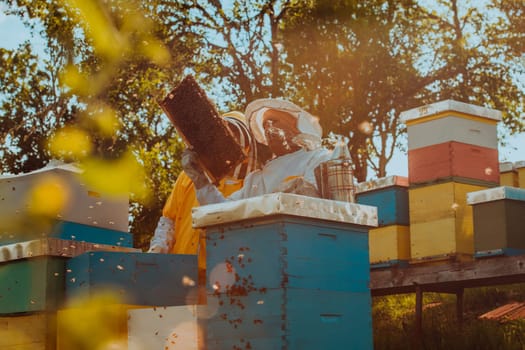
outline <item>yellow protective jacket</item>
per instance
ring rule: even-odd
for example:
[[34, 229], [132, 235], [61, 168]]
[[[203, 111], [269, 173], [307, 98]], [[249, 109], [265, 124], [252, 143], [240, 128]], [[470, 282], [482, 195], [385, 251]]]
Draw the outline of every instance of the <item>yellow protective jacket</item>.
[[[198, 266], [200, 270], [206, 269], [206, 244], [204, 232], [200, 229], [194, 229], [192, 226], [192, 208], [200, 205], [196, 197], [194, 185], [190, 178], [183, 172], [181, 172], [175, 183], [172, 191], [164, 206], [162, 215], [170, 219], [174, 222], [174, 243], [169, 253], [178, 254], [198, 254]], [[244, 181], [231, 178], [224, 178], [219, 184], [217, 188], [226, 197], [241, 188]]]

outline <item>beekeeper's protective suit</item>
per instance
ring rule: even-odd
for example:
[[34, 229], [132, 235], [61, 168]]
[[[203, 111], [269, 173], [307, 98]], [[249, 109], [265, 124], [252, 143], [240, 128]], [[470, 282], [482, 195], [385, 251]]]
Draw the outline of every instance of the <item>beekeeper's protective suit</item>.
[[[264, 165], [261, 169], [251, 173], [246, 177], [242, 188], [227, 198], [231, 200], [242, 199], [259, 195], [277, 192], [288, 192], [319, 197], [315, 178], [314, 169], [321, 163], [331, 158], [331, 152], [321, 146], [322, 130], [317, 118], [313, 116], [291, 102], [277, 99], [261, 99], [253, 102], [248, 105], [245, 112], [250, 129], [257, 141], [268, 146], [274, 154], [274, 158]], [[189, 151], [185, 151], [182, 158], [182, 165], [187, 174], [203, 186], [197, 186], [197, 198], [202, 205], [222, 202], [227, 199], [211, 184], [203, 178], [203, 173], [196, 160], [196, 153]]]
[[[195, 191], [195, 184], [184, 171], [179, 174], [172, 191], [165, 204], [153, 237], [150, 242], [149, 252], [156, 253], [191, 254], [198, 254], [199, 279], [205, 278], [206, 260], [206, 245], [203, 231], [192, 227], [192, 208], [199, 205]], [[249, 131], [243, 114], [239, 112], [230, 112], [223, 115], [233, 133], [241, 146], [245, 148], [248, 154], [246, 160], [235, 168], [232, 174], [228, 175], [219, 182], [218, 189], [223, 195], [228, 196], [242, 187], [244, 177], [257, 167], [257, 148], [254, 140]]]

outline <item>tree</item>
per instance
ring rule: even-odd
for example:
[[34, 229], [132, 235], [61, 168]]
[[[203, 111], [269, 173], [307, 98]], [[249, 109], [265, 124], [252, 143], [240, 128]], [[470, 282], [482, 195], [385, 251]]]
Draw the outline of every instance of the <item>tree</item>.
[[275, 40], [279, 26], [291, 6], [299, 6], [298, 2], [269, 0], [254, 0], [249, 2], [236, 0], [229, 2], [224, 1], [203, 0], [183, 2], [164, 1], [159, 16], [166, 28], [171, 28], [172, 42], [178, 38], [184, 41], [198, 41], [202, 45], [196, 48], [191, 68], [199, 77], [201, 82], [208, 87], [212, 96], [218, 96], [215, 100], [222, 109], [234, 109], [243, 110], [246, 103], [261, 97], [282, 96], [281, 87], [279, 63], [279, 46]]
[[[145, 172], [142, 180], [128, 178], [130, 171], [121, 174], [123, 184], [145, 185], [156, 195], [145, 198], [132, 197], [131, 230], [135, 234], [137, 246], [144, 247], [153, 230], [164, 201], [180, 169], [178, 161], [183, 143], [156, 103], [186, 74], [193, 73], [222, 111], [232, 109], [243, 110], [246, 103], [260, 97], [283, 97], [301, 105], [320, 118], [326, 134], [332, 132], [349, 136], [356, 178], [360, 181], [367, 179], [369, 167], [378, 178], [386, 175], [386, 166], [406, 129], [398, 117], [401, 111], [447, 98], [493, 107], [505, 112], [504, 122], [510, 132], [523, 132], [523, 86], [516, 77], [523, 76], [523, 63], [518, 61], [523, 53], [523, 3], [493, 0], [490, 14], [470, 3], [453, 0], [427, 1], [357, 0], [273, 0], [231, 1], [199, 0], [185, 1], [163, 0], [94, 2], [85, 0], [56, 1], [0, 0], [36, 30], [41, 27], [41, 35], [46, 42], [46, 58], [37, 57], [27, 43], [14, 51], [1, 49], [2, 117], [0, 125], [2, 172], [28, 171], [41, 167], [53, 156], [68, 160], [81, 160], [103, 173], [114, 163], [119, 166], [123, 163]], [[56, 148], [57, 140], [72, 135], [88, 141], [85, 149]], [[121, 182], [105, 185], [121, 189]]]
[[[330, 1], [318, 0], [296, 9], [283, 26], [283, 39], [286, 61], [295, 79], [290, 79], [290, 89], [319, 116], [325, 129], [350, 137], [350, 152], [355, 168], [355, 175], [359, 181], [366, 180], [369, 165], [378, 177], [386, 176], [386, 165], [391, 158], [398, 139], [405, 130], [398, 118], [400, 111], [448, 98], [487, 106], [510, 112], [504, 122], [510, 126], [520, 118], [518, 112], [523, 103], [523, 91], [513, 83], [507, 65], [503, 60], [504, 48], [482, 34], [489, 33], [489, 18], [472, 5], [459, 6], [456, 0], [438, 1], [440, 13], [416, 1], [395, 1], [381, 0], [359, 1]], [[482, 33], [477, 41], [472, 35], [476, 33]]]
[[[118, 183], [104, 183], [93, 177], [87, 179], [106, 190], [123, 189], [123, 185], [131, 186], [131, 231], [135, 233], [135, 246], [144, 247], [155, 226], [165, 199], [180, 170], [178, 157], [182, 149], [182, 142], [156, 102], [165, 95], [184, 67], [193, 50], [188, 43], [171, 46], [174, 51], [168, 52], [163, 44], [167, 40], [165, 28], [152, 20], [155, 13], [154, 2], [135, 3], [115, 1], [106, 5], [85, 1], [58, 2], [38, 1], [6, 1], [14, 13], [26, 19], [28, 25], [42, 24], [41, 35], [47, 42], [47, 58], [35, 57], [28, 43], [14, 52], [2, 51], [2, 65], [7, 68], [1, 73], [2, 85], [7, 87], [3, 94], [1, 136], [4, 141], [0, 155], [4, 159], [2, 171], [16, 173], [40, 168], [52, 158], [60, 158], [67, 161], [79, 161], [92, 168], [85, 173], [103, 174], [109, 170], [120, 171]], [[70, 147], [81, 138], [90, 140], [85, 149], [75, 150]], [[151, 189], [155, 195], [145, 196], [144, 187]], [[130, 176], [141, 172], [145, 176], [138, 178]], [[73, 142], [59, 143], [62, 138]]]

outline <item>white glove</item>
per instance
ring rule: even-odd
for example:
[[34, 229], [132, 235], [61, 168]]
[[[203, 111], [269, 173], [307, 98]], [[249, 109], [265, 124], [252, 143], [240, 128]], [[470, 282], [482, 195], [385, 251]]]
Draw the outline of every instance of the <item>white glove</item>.
[[189, 149], [185, 149], [182, 154], [181, 163], [183, 169], [188, 176], [194, 184], [196, 189], [199, 189], [210, 183], [208, 179], [198, 161], [198, 157], [197, 153]]
[[319, 198], [320, 195], [315, 185], [309, 182], [302, 177], [298, 177], [283, 183], [279, 186], [277, 192], [289, 193]]
[[167, 217], [161, 216], [159, 220], [153, 236], [150, 242], [150, 247], [147, 253], [168, 253], [171, 249], [174, 239], [174, 231], [175, 225], [174, 221]]
[[164, 252], [162, 247], [158, 245], [152, 245], [147, 252], [150, 253], [166, 253], [165, 249], [164, 248]]

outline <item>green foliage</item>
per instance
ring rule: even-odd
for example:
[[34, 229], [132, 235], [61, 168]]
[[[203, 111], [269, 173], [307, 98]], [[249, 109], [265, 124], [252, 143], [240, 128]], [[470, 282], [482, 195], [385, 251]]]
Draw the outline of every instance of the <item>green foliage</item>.
[[456, 298], [454, 294], [423, 293], [422, 335], [419, 342], [415, 337], [415, 298], [413, 294], [377, 297], [373, 298], [373, 315], [374, 349], [437, 349], [455, 349], [459, 350], [468, 349], [522, 349], [525, 345], [525, 320], [505, 321], [478, 319], [480, 315], [508, 302], [525, 300], [525, 286], [521, 284], [503, 286], [466, 289], [464, 296], [464, 320], [461, 326], [457, 323], [456, 310]]
[[[501, 44], [500, 36], [496, 35], [490, 18], [498, 12], [487, 13], [470, 4], [453, 0], [441, 2], [440, 6], [429, 7], [430, 2], [373, 0], [363, 1], [332, 1], [319, 0], [297, 8], [282, 25], [286, 62], [291, 65], [289, 87], [294, 93], [294, 97], [320, 117], [324, 128], [350, 137], [350, 150], [357, 180], [364, 181], [367, 177], [367, 168], [371, 167], [379, 178], [386, 175], [386, 166], [399, 142], [399, 135], [405, 131], [398, 118], [401, 111], [448, 98], [491, 107], [507, 112], [504, 122], [514, 132], [523, 131], [524, 124], [520, 119], [525, 101], [523, 89], [516, 81], [516, 67], [520, 67], [504, 59], [506, 46]], [[505, 26], [509, 33], [517, 32]]]
[[[98, 167], [90, 172], [103, 174], [109, 164], [103, 160], [113, 161], [113, 171], [124, 171], [116, 176], [118, 183], [104, 185], [120, 189], [122, 184], [131, 185], [131, 232], [138, 233], [135, 238], [139, 247], [145, 247], [148, 238], [153, 232], [161, 208], [180, 170], [178, 159], [182, 143], [157, 103], [171, 89], [192, 50], [190, 46], [179, 45], [173, 53], [165, 49], [166, 29], [151, 19], [154, 10], [142, 1], [142, 9], [137, 3], [115, 1], [106, 5], [87, 1], [56, 2], [40, 1], [18, 1], [16, 5], [10, 2], [12, 12], [20, 15], [30, 25], [40, 24], [43, 29], [40, 35], [47, 43], [46, 57], [36, 57], [28, 43], [14, 51], [2, 50], [0, 80], [5, 88], [2, 97], [2, 122], [0, 126], [2, 172], [14, 173], [31, 171], [42, 167], [52, 158], [60, 158], [67, 161], [76, 161]], [[143, 178], [125, 180], [130, 173], [131, 168], [122, 168], [122, 163], [134, 168], [133, 161], [126, 157], [130, 155], [144, 168]], [[90, 140], [85, 150], [73, 150], [72, 144], [84, 144], [79, 138]], [[150, 195], [144, 192], [145, 188], [151, 189]]]

